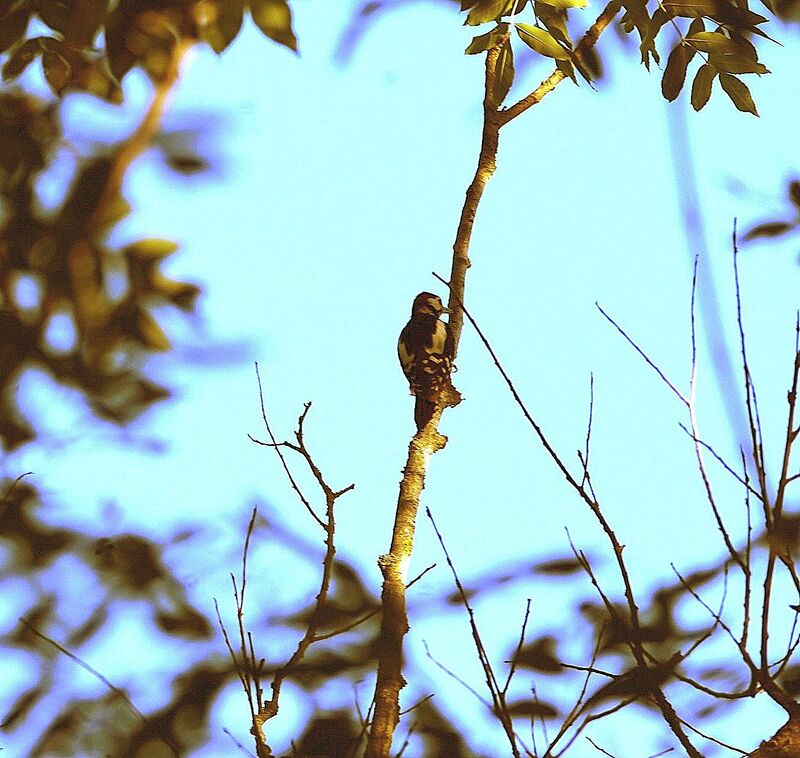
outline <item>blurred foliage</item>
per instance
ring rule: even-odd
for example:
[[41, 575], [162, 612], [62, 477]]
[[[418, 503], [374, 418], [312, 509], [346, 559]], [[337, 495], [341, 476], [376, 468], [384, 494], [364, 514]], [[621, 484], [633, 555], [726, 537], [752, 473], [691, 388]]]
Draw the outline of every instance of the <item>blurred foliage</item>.
[[159, 270], [162, 260], [178, 248], [174, 243], [150, 238], [114, 250], [105, 242], [112, 228], [130, 212], [130, 207], [114, 188], [115, 150], [103, 150], [78, 161], [70, 187], [57, 210], [44, 213], [36, 193], [37, 184], [49, 167], [61, 142], [57, 107], [20, 93], [0, 92], [0, 344], [0, 441], [7, 451], [33, 439], [35, 433], [19, 410], [16, 388], [24, 369], [34, 366], [47, 370], [53, 378], [82, 392], [98, 417], [121, 423], [129, 421], [156, 401], [168, 396], [167, 390], [143, 376], [140, 363], [150, 352], [167, 350], [170, 344], [157, 318], [158, 309], [166, 304], [192, 312], [199, 287], [170, 279]]
[[786, 214], [779, 218], [758, 223], [750, 228], [743, 237], [744, 241], [782, 237], [790, 233], [796, 232], [800, 227], [800, 180], [792, 179], [787, 182], [786, 195], [788, 208]]
[[[4, 649], [28, 656], [28, 680], [1, 720], [6, 735], [31, 727], [41, 731], [31, 756], [97, 754], [141, 758], [160, 754], [185, 755], [208, 741], [209, 714], [218, 694], [237, 677], [227, 656], [202, 644], [219, 639], [211, 617], [190, 601], [186, 587], [163, 559], [164, 547], [143, 534], [100, 533], [55, 525], [33, 484], [0, 480], [0, 541], [3, 583], [23, 582], [27, 592], [21, 622], [0, 637]], [[23, 371], [35, 366], [84, 395], [97, 417], [124, 424], [169, 394], [145, 375], [144, 358], [171, 346], [158, 317], [164, 305], [192, 312], [199, 290], [194, 284], [167, 279], [159, 267], [177, 246], [157, 237], [114, 248], [107, 243], [111, 231], [132, 210], [120, 194], [119, 157], [126, 143], [94, 150], [77, 161], [67, 192], [55, 210], [45, 211], [36, 190], [63, 145], [57, 106], [9, 89], [0, 92], [0, 441], [7, 452], [36, 439], [36, 432], [20, 411], [16, 389]], [[298, 49], [287, 0], [0, 0], [0, 49], [3, 79], [10, 82], [38, 64], [55, 96], [78, 90], [119, 103], [125, 73], [138, 66], [157, 84], [167, 81], [176, 44], [203, 42], [220, 54], [237, 37], [246, 12], [267, 37], [292, 50]], [[755, 105], [739, 75], [767, 73], [751, 40], [762, 36], [766, 18], [750, 10], [745, 0], [698, 0], [657, 4], [641, 0], [620, 0], [619, 31], [637, 38], [642, 64], [660, 61], [655, 38], [672, 23], [681, 25], [682, 37], [668, 54], [662, 81], [662, 94], [672, 101], [682, 91], [692, 59], [702, 59], [691, 88], [691, 102], [698, 111], [709, 99], [715, 79], [737, 108], [755, 113]], [[196, 649], [189, 670], [165, 672], [153, 686], [170, 695], [167, 703], [142, 715], [124, 690], [109, 683], [95, 699], [70, 700], [55, 688], [55, 668], [101, 639], [116, 611], [134, 604], [144, 609], [147, 623], [165, 643]], [[499, 105], [514, 82], [514, 49], [533, 59], [545, 57], [577, 83], [576, 72], [590, 82], [602, 77], [603, 60], [593, 48], [584, 58], [575, 57], [571, 27], [585, 0], [464, 0], [468, 25], [495, 24], [475, 37], [466, 52], [477, 54], [500, 42], [506, 60], [494, 96]], [[352, 567], [339, 560], [320, 633], [334, 632], [367, 617], [361, 624], [314, 647], [289, 678], [308, 694], [335, 680], [343, 691], [375, 670], [379, 603]], [[747, 687], [747, 673], [735, 668], [736, 655], [699, 664], [673, 656], [715, 632], [712, 618], [699, 629], [681, 623], [680, 604], [694, 602], [690, 592], [719, 586], [728, 565], [722, 561], [641, 598], [641, 634], [657, 661], [649, 675], [666, 686], [676, 686], [687, 672], [700, 682], [723, 682], [733, 690]], [[593, 670], [583, 709], [586, 716], [613, 703], [646, 702], [647, 687], [627, 647], [633, 630], [593, 597], [580, 604], [570, 627], [583, 631], [587, 657], [580, 664]], [[363, 734], [363, 725], [350, 711], [330, 711], [309, 707], [297, 754], [336, 757], [347, 753]], [[580, 636], [558, 629], [538, 633], [509, 655], [519, 671], [580, 683], [581, 673], [563, 650]], [[475, 754], [434, 700], [424, 700], [405, 718], [426, 757], [469, 758]], [[582, 564], [569, 556], [494, 571], [466, 587], [470, 598], [479, 598], [512, 583], [573, 581]], [[207, 169], [207, 159], [186, 146], [186, 135], [159, 130], [151, 139], [172, 169], [187, 176]], [[521, 723], [561, 720], [573, 704], [535, 696], [514, 700], [509, 707]], [[64, 561], [91, 576], [94, 592], [87, 594], [78, 620], [61, 585], [50, 575]], [[293, 640], [306, 627], [313, 605], [274, 617], [256, 608], [254, 630], [270, 625], [277, 635]], [[412, 0], [374, 0], [363, 5], [342, 39], [339, 56], [347, 56], [370, 19]], [[794, 216], [761, 224], [748, 231], [748, 238], [778, 236], [799, 227], [800, 185], [792, 181], [788, 193]], [[274, 523], [264, 532], [316, 567], [317, 547], [292, 538]], [[800, 21], [800, 0], [767, 4], [772, 14], [787, 22]], [[417, 611], [444, 613], [458, 599], [454, 596], [417, 602]], [[788, 665], [780, 681], [791, 693], [800, 690], [800, 666]], [[535, 24], [519, 21], [512, 49], [510, 14], [533, 10]], [[694, 709], [697, 719], [708, 717], [721, 702], [708, 695]], [[54, 719], [39, 720], [37, 710], [45, 705], [58, 709]], [[283, 661], [267, 661], [261, 675], [267, 680]], [[784, 538], [796, 554], [800, 528]]]
[[[3, 649], [26, 654], [29, 678], [8, 711], [0, 715], [0, 728], [9, 735], [5, 744], [13, 745], [14, 732], [38, 723], [41, 734], [29, 758], [49, 756], [108, 755], [118, 758], [150, 758], [154, 755], [184, 756], [208, 741], [210, 710], [224, 686], [239, 680], [228, 656], [202, 643], [219, 636], [211, 618], [188, 600], [185, 588], [162, 558], [163, 548], [142, 535], [126, 533], [104, 538], [47, 523], [45, 507], [35, 490], [23, 481], [7, 487], [0, 508], [0, 547], [4, 552], [3, 575], [23, 578], [30, 591], [30, 601], [19, 623], [0, 638]], [[55, 669], [63, 655], [77, 656], [101, 639], [107, 622], [131, 603], [145, 612], [145, 623], [165, 645], [193, 646], [189, 670], [163, 671], [151, 685], [159, 692], [169, 692], [168, 703], [144, 715], [137, 709], [126, 690], [107, 681], [96, 698], [71, 698], [56, 685]], [[379, 631], [378, 599], [370, 593], [353, 567], [339, 560], [334, 566], [332, 592], [320, 633], [334, 632], [366, 619], [347, 632], [315, 646], [289, 677], [306, 693], [314, 693], [331, 681], [339, 681], [345, 693], [375, 669]], [[300, 755], [339, 758], [363, 739], [363, 726], [350, 710], [332, 713], [320, 707], [309, 709], [302, 733], [295, 741]], [[424, 746], [424, 755], [445, 758], [476, 758], [458, 731], [431, 700], [414, 709], [415, 736]], [[289, 640], [301, 638], [315, 601], [305, 609], [280, 615], [265, 607], [252, 610], [255, 629], [270, 628], [272, 635]], [[68, 607], [58, 588], [47, 590], [46, 570], [70, 557], [72, 574], [91, 573], [93, 591], [82, 593], [80, 605]], [[256, 535], [280, 544], [315, 568], [319, 563], [318, 546], [285, 530], [278, 522], [267, 526], [263, 520], [257, 523]], [[260, 674], [265, 681], [282, 665], [282, 661], [266, 661]], [[181, 533], [168, 542], [206, 539], [201, 528], [189, 534]], [[42, 721], [37, 708], [58, 706], [56, 716]], [[138, 692], [148, 687], [143, 674], [130, 670]], [[75, 659], [59, 663], [63, 667], [86, 665]], [[65, 619], [75, 617], [77, 610], [82, 618], [71, 627]], [[222, 612], [233, 606], [222, 601]]]
[[[122, 99], [122, 77], [135, 66], [143, 69], [155, 84], [153, 109], [126, 141], [78, 150], [61, 135], [59, 99], [47, 102], [10, 87], [0, 90], [0, 446], [8, 454], [39, 436], [22, 411], [18, 389], [23, 372], [35, 368], [79, 392], [99, 419], [125, 424], [170, 393], [146, 375], [146, 356], [172, 347], [162, 324], [165, 305], [193, 313], [199, 287], [167, 277], [160, 268], [178, 245], [156, 237], [114, 247], [108, 242], [115, 227], [132, 212], [121, 191], [126, 170], [145, 149], [154, 148], [173, 172], [189, 176], [207, 171], [210, 163], [193, 145], [198, 130], [168, 131], [161, 127], [159, 106], [177, 79], [177, 65], [188, 46], [203, 41], [220, 53], [237, 36], [246, 10], [266, 36], [295, 51], [290, 10], [285, 0], [166, 2], [143, 0], [0, 0], [0, 58], [3, 81], [13, 81], [38, 64], [56, 99], [71, 91], [85, 92], [117, 104]], [[161, 558], [163, 547], [142, 534], [94, 533], [92, 524], [81, 530], [51, 525], [47, 507], [31, 483], [0, 481], [0, 539], [3, 593], [12, 587], [25, 605], [20, 623], [2, 636], [4, 649], [28, 656], [30, 676], [1, 718], [9, 747], [16, 730], [35, 729], [41, 734], [31, 756], [96, 754], [122, 756], [183, 755], [207, 741], [209, 711], [220, 689], [234, 676], [227, 659], [200, 648], [188, 671], [170, 671], [157, 687], [169, 693], [168, 703], [146, 716], [138, 712], [124, 691], [111, 685], [98, 698], [74, 700], [54, 689], [56, 662], [102, 640], [124, 608], [146, 608], [152, 631], [173, 644], [206, 643], [216, 633], [209, 618], [189, 601], [185, 588]], [[76, 609], [57, 566], [64, 565], [92, 586]], [[39, 191], [54, 184], [67, 187], [55, 208], [46, 208]], [[56, 717], [40, 721], [41, 707], [57, 708]]]
[[[286, 0], [118, 0], [0, 0], [0, 53], [7, 53], [1, 76], [6, 81], [14, 79], [39, 58], [44, 75], [53, 92], [59, 95], [72, 90], [85, 91], [117, 103], [122, 97], [120, 84], [125, 74], [135, 66], [142, 68], [156, 82], [168, 77], [172, 49], [181, 41], [203, 41], [218, 53], [226, 49], [238, 34], [247, 10], [264, 35], [296, 52], [297, 42], [292, 27], [291, 11]], [[42, 32], [29, 37], [31, 31]]]

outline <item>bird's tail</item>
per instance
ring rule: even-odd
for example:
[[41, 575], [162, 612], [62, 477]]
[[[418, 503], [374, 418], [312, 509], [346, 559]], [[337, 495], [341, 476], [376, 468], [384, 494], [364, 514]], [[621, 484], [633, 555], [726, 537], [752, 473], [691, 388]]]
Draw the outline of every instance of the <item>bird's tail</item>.
[[417, 396], [415, 404], [414, 417], [418, 432], [424, 427], [431, 418], [435, 409], [435, 403], [423, 397]]

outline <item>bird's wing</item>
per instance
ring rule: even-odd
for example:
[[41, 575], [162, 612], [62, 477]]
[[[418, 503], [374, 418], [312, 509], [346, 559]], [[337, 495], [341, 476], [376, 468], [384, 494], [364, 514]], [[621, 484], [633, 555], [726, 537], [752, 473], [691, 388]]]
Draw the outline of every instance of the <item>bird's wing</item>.
[[408, 374], [409, 371], [415, 359], [414, 353], [410, 352], [410, 347], [409, 343], [410, 331], [408, 323], [401, 332], [397, 347], [399, 359], [405, 373]]
[[443, 354], [445, 351], [447, 336], [447, 326], [443, 321], [437, 320], [434, 331], [431, 338], [430, 352], [434, 354]]

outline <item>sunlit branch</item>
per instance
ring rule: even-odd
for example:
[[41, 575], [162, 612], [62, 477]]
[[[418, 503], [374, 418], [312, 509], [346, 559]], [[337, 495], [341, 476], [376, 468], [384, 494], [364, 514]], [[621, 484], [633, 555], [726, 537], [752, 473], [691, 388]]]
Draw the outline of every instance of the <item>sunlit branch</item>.
[[[405, 682], [402, 675], [402, 644], [408, 625], [404, 592], [405, 570], [412, 553], [416, 518], [429, 460], [433, 454], [443, 448], [446, 441], [437, 430], [444, 406], [453, 404], [443, 394], [430, 420], [412, 439], [401, 484], [390, 551], [378, 560], [383, 577], [382, 600], [383, 613], [381, 627], [379, 662], [375, 694], [375, 715], [366, 751], [366, 758], [388, 758], [393, 734], [399, 720], [399, 693]], [[473, 226], [483, 192], [495, 169], [501, 127], [539, 101], [564, 78], [558, 70], [535, 91], [511, 108], [499, 112], [493, 96], [501, 45], [508, 41], [507, 34], [486, 52], [481, 145], [475, 174], [467, 189], [454, 241], [450, 278], [449, 317], [446, 351], [454, 360], [457, 356], [463, 322], [466, 273], [470, 265], [469, 250]], [[619, 0], [612, 0], [576, 46], [575, 55], [580, 59], [594, 45], [621, 7]]]
[[[556, 87], [565, 77], [564, 72], [557, 68], [539, 85], [538, 88], [507, 109], [500, 111], [499, 115], [502, 125], [514, 119], [534, 105], [538, 103]], [[582, 62], [585, 62], [585, 57], [588, 52], [597, 42], [601, 34], [611, 23], [622, 7], [622, 3], [617, 0], [611, 0], [606, 6], [597, 19], [580, 40], [574, 51], [575, 57]]]

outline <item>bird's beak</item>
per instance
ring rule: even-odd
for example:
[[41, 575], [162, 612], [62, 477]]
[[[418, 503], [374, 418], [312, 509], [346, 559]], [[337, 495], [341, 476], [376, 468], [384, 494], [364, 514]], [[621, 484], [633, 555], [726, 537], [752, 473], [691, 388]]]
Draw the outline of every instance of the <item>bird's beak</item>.
[[450, 314], [452, 313], [451, 309], [448, 308], [443, 306], [441, 310], [442, 313], [445, 314]]

